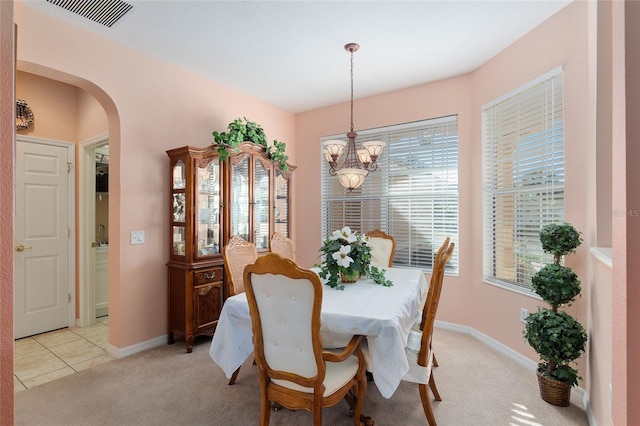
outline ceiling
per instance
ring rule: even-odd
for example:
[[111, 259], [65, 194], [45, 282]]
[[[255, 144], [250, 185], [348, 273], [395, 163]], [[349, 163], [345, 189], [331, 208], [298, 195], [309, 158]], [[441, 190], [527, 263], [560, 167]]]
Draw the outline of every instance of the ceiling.
[[354, 54], [354, 97], [359, 98], [464, 74], [474, 70], [572, 1], [564, 0], [388, 1], [176, 1], [125, 0], [134, 7], [111, 27], [95, 22], [43, 0], [21, 0], [25, 5], [122, 44], [165, 60], [294, 113], [349, 101], [350, 91], [350, 58], [344, 47], [345, 43], [356, 42], [362, 47]]

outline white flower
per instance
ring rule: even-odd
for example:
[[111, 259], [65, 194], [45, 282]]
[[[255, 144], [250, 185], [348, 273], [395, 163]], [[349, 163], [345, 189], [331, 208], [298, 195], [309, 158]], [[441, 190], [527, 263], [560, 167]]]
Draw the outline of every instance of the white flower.
[[354, 242], [356, 237], [356, 235], [352, 232], [348, 226], [344, 226], [341, 230], [337, 230], [333, 232], [331, 238], [332, 240], [343, 239], [347, 240], [349, 242]]
[[337, 260], [338, 265], [344, 267], [348, 267], [354, 260], [350, 257], [348, 255], [351, 250], [351, 246], [347, 245], [345, 246], [341, 246], [340, 250], [332, 254], [333, 259]]

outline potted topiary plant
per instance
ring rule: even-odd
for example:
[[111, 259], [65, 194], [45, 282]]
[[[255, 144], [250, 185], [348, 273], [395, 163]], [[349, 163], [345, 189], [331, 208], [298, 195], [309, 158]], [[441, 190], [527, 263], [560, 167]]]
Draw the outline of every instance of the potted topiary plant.
[[236, 151], [238, 146], [243, 142], [248, 141], [261, 146], [265, 147], [267, 153], [272, 160], [277, 163], [282, 171], [288, 171], [288, 165], [287, 163], [288, 157], [285, 153], [286, 144], [275, 139], [272, 146], [268, 146], [266, 135], [263, 128], [258, 124], [245, 118], [243, 119], [238, 118], [228, 124], [227, 128], [228, 132], [223, 132], [213, 131], [212, 133], [214, 140], [213, 144], [218, 146], [221, 161], [224, 161], [229, 155], [229, 149]]
[[564, 305], [569, 306], [580, 293], [581, 289], [579, 280], [575, 273], [568, 267], [561, 265], [562, 257], [575, 251], [582, 241], [580, 233], [571, 225], [567, 223], [546, 225], [540, 232], [540, 240], [544, 251], [553, 255], [553, 263], [545, 265], [532, 277], [532, 288], [551, 308], [540, 308], [525, 319], [526, 325], [523, 335], [525, 339], [540, 356], [542, 361], [538, 364], [537, 374], [542, 399], [551, 404], [561, 406], [568, 406], [570, 402], [570, 390], [581, 378], [571, 364], [584, 352], [587, 340], [587, 335], [582, 325], [566, 312], [558, 310]]

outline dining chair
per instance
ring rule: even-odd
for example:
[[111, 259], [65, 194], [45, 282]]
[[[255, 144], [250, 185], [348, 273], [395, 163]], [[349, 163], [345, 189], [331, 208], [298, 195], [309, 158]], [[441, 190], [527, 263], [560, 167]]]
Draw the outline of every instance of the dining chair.
[[[420, 307], [420, 312], [423, 314], [426, 301], [432, 294], [437, 285], [433, 285], [438, 278], [438, 274], [435, 268], [439, 268], [439, 263], [443, 252], [449, 247], [450, 237], [446, 237], [444, 242], [438, 250], [434, 259], [431, 280], [428, 293], [425, 297], [421, 302]], [[421, 332], [424, 325], [422, 319], [413, 325], [413, 330]], [[434, 368], [439, 366], [436, 357], [435, 352], [432, 353], [433, 363]]]
[[363, 336], [355, 335], [341, 352], [323, 351], [320, 330], [320, 316], [322, 301], [322, 284], [319, 277], [315, 272], [298, 267], [295, 262], [272, 252], [261, 257], [253, 264], [245, 267], [244, 278], [252, 325], [254, 352], [258, 366], [261, 392], [261, 426], [269, 425], [272, 402], [293, 410], [303, 409], [313, 413], [315, 426], [322, 425], [322, 408], [336, 405], [339, 401], [355, 396], [354, 415], [354, 425], [360, 425], [360, 418], [366, 390], [365, 364], [361, 347]]
[[419, 389], [424, 411], [430, 425], [435, 426], [436, 422], [428, 395], [427, 382], [437, 401], [441, 401], [431, 369], [435, 360], [432, 345], [433, 332], [435, 320], [440, 298], [445, 268], [452, 255], [456, 244], [450, 242], [437, 261], [438, 269], [436, 278], [432, 278], [430, 290], [422, 315], [422, 319], [420, 328], [421, 332], [411, 331], [406, 351], [409, 358], [410, 369], [403, 379], [419, 384]]
[[[241, 293], [245, 291], [244, 279], [243, 274], [245, 266], [256, 261], [258, 255], [255, 245], [236, 235], [235, 234], [223, 248], [223, 261], [225, 270], [227, 287], [226, 292], [228, 297]], [[235, 382], [239, 373], [240, 366], [233, 374], [229, 381], [228, 385], [233, 385]]]
[[295, 260], [295, 252], [292, 240], [287, 237], [283, 234], [276, 231], [272, 236], [269, 242], [269, 248], [271, 252], [276, 253], [288, 259]]
[[[447, 239], [437, 253], [434, 261], [433, 270], [426, 302], [422, 312], [421, 320], [418, 327], [412, 327], [405, 350], [409, 365], [409, 370], [402, 379], [409, 382], [418, 383], [421, 400], [426, 418], [430, 426], [436, 426], [436, 422], [432, 408], [428, 390], [430, 388], [435, 400], [440, 401], [442, 400], [437, 388], [432, 372], [435, 359], [432, 346], [432, 341], [435, 318], [440, 298], [445, 268], [452, 255], [455, 245]], [[367, 365], [371, 366], [371, 357], [366, 342], [363, 342], [363, 352]]]
[[227, 297], [233, 296], [245, 291], [243, 279], [243, 273], [245, 266], [255, 262], [258, 256], [255, 245], [236, 235], [235, 234], [223, 248], [223, 260], [227, 275]]
[[371, 248], [371, 265], [380, 268], [385, 268], [392, 267], [395, 248], [395, 239], [390, 235], [381, 230], [374, 230], [366, 233], [368, 237]]

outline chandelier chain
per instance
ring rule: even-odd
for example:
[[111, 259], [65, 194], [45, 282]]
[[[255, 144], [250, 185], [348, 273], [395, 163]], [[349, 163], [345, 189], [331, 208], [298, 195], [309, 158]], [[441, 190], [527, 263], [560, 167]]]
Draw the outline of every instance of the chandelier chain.
[[350, 114], [351, 118], [350, 127], [350, 131], [352, 132], [354, 131], [353, 108], [354, 86], [353, 82], [354, 78], [354, 70], [353, 72], [354, 64], [354, 53], [353, 49], [350, 49], [350, 53], [351, 59], [350, 64], [351, 68], [350, 73], [350, 82], [351, 86], [350, 97]]

